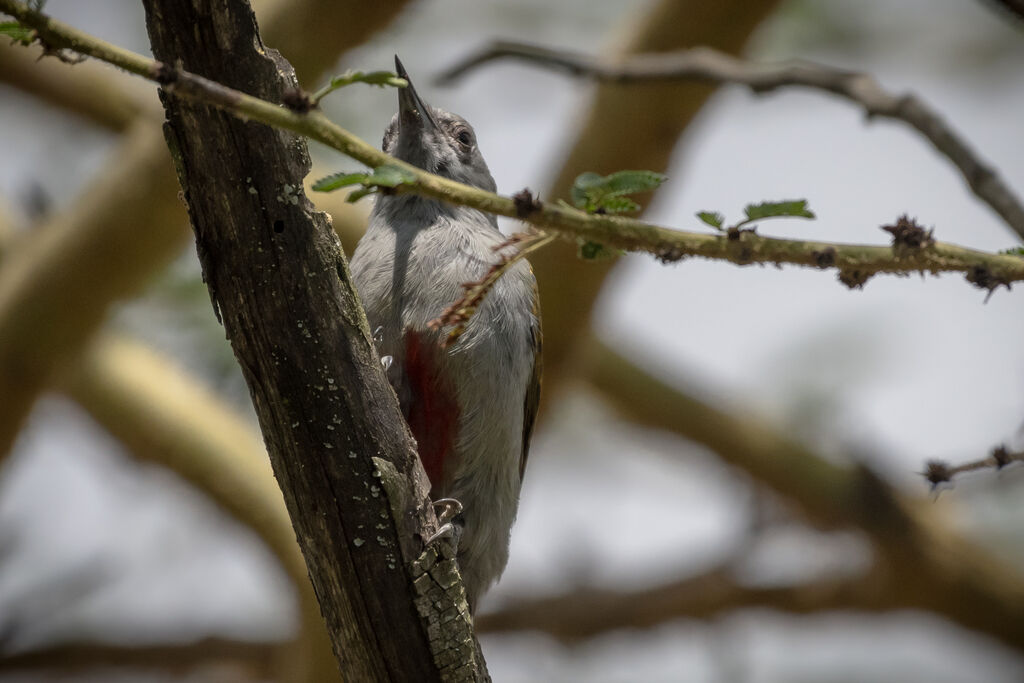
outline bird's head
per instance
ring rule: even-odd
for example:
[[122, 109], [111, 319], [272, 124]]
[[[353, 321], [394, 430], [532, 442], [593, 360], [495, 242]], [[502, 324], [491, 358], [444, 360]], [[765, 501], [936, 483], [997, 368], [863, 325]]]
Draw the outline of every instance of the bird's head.
[[403, 65], [396, 55], [395, 60], [397, 75], [408, 82], [408, 86], [399, 90], [399, 110], [388, 126], [383, 139], [383, 149], [386, 153], [429, 172], [493, 192], [497, 187], [479, 150], [474, 130], [461, 116], [431, 106], [424, 102], [415, 89]]

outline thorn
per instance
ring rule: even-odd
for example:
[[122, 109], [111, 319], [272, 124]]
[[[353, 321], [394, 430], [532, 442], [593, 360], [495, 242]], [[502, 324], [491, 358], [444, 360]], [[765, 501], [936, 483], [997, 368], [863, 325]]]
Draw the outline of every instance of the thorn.
[[863, 287], [870, 277], [869, 274], [858, 269], [841, 269], [838, 275], [839, 281], [851, 289], [863, 289]]
[[813, 251], [812, 255], [818, 268], [825, 269], [834, 266], [836, 262], [836, 251], [834, 247], [829, 246], [822, 250], [818, 251]]
[[752, 226], [749, 228], [741, 228], [735, 226], [727, 228], [726, 233], [727, 239], [731, 241], [739, 241], [744, 233], [756, 234], [757, 226]]
[[683, 252], [679, 247], [673, 246], [665, 247], [657, 251], [656, 257], [661, 263], [666, 264], [677, 262], [681, 260], [684, 256]]
[[966, 273], [965, 277], [968, 282], [979, 288], [989, 290], [984, 300], [986, 304], [994, 291], [1000, 286], [1004, 286], [1011, 291], [1011, 283], [1001, 277], [994, 274], [984, 265], [976, 265], [971, 270]]
[[310, 94], [298, 87], [289, 87], [283, 92], [282, 99], [282, 104], [288, 109], [297, 113], [303, 114], [307, 113], [317, 106]]
[[920, 473], [929, 483], [932, 491], [934, 491], [941, 485], [945, 483], [951, 483], [953, 474], [953, 471], [949, 464], [944, 461], [938, 460], [929, 460], [926, 464], [925, 471]]
[[996, 465], [996, 470], [1001, 469], [1011, 463], [1011, 457], [1005, 445], [1001, 445], [993, 449], [991, 455]]
[[530, 192], [529, 188], [525, 188], [512, 196], [514, 202], [517, 218], [524, 219], [533, 213], [540, 210], [542, 206], [538, 199]]
[[915, 249], [926, 247], [934, 243], [933, 233], [934, 229], [926, 230], [914, 219], [905, 214], [897, 218], [896, 224], [880, 226], [882, 230], [890, 233], [893, 237], [892, 247], [897, 248], [903, 247]]

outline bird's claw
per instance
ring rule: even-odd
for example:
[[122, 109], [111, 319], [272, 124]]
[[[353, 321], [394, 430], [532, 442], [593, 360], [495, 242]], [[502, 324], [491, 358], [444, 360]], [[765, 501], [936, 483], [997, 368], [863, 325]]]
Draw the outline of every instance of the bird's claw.
[[449, 522], [461, 513], [463, 509], [462, 505], [457, 499], [451, 498], [442, 498], [432, 502], [439, 524], [444, 525]]
[[438, 531], [431, 535], [426, 541], [426, 545], [432, 545], [437, 541], [443, 539], [454, 539], [455, 533], [455, 528], [453, 524], [449, 522], [444, 524], [439, 527]]
[[458, 500], [451, 498], [443, 498], [433, 502], [439, 524], [439, 529], [426, 540], [426, 545], [430, 545], [441, 539], [447, 539], [453, 549], [457, 549], [463, 525], [455, 519], [463, 511], [463, 506]]

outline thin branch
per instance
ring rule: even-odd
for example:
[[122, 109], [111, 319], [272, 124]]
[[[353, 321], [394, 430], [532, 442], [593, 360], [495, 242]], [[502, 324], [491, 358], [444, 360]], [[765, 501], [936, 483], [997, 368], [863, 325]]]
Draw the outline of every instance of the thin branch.
[[600, 60], [576, 53], [517, 42], [498, 41], [455, 64], [438, 77], [438, 82], [450, 83], [482, 65], [492, 61], [509, 58], [603, 82], [624, 83], [694, 80], [745, 85], [758, 94], [786, 87], [803, 87], [829, 92], [861, 106], [869, 118], [878, 117], [902, 121], [917, 130], [943, 155], [956, 166], [975, 195], [990, 206], [1019, 237], [1024, 238], [1024, 206], [993, 168], [979, 158], [964, 138], [946, 122], [937, 111], [914, 94], [897, 95], [886, 91], [872, 75], [839, 69], [801, 60], [768, 64], [752, 63], [704, 46], [676, 53], [643, 55], [616, 62]]
[[967, 462], [957, 465], [953, 465], [943, 460], [931, 460], [926, 463], [925, 471], [920, 474], [929, 482], [933, 490], [944, 484], [951, 483], [956, 476], [968, 472], [986, 469], [1000, 470], [1009, 465], [1016, 462], [1024, 462], [1024, 451], [1010, 451], [1004, 444], [993, 449], [988, 457]]
[[873, 274], [889, 274], [964, 272], [969, 282], [988, 291], [1024, 280], [1024, 259], [1014, 256], [980, 252], [940, 241], [921, 249], [911, 249], [779, 239], [744, 232], [737, 240], [725, 235], [676, 231], [631, 218], [588, 214], [562, 205], [539, 201], [526, 213], [518, 201], [434, 175], [384, 153], [335, 124], [317, 110], [298, 113], [192, 74], [113, 46], [69, 26], [32, 11], [16, 0], [0, 0], [0, 9], [38, 31], [40, 38], [48, 45], [105, 60], [128, 71], [160, 83], [165, 90], [185, 98], [215, 106], [244, 119], [255, 120], [304, 135], [374, 168], [386, 164], [400, 167], [414, 179], [394, 189], [399, 192], [410, 192], [490, 213], [520, 219], [568, 238], [579, 237], [624, 250], [649, 252], [668, 263], [695, 256], [739, 264], [790, 264], [822, 269], [837, 268], [841, 282], [851, 287], [861, 287]]

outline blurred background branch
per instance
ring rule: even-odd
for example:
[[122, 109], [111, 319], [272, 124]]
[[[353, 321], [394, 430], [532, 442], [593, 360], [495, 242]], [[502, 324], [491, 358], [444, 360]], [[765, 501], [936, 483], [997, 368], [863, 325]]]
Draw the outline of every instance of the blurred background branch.
[[685, 578], [636, 590], [622, 590], [591, 588], [574, 589], [561, 595], [537, 598], [531, 590], [508, 600], [507, 605], [478, 618], [477, 627], [483, 633], [523, 630], [543, 631], [566, 643], [573, 643], [619, 629], [645, 629], [678, 619], [712, 620], [738, 610], [767, 609], [794, 614], [809, 614], [837, 610], [887, 611], [911, 606], [901, 601], [898, 591], [886, 586], [887, 577], [883, 571], [873, 571], [863, 576], [845, 577], [826, 577], [793, 586], [767, 586], [745, 585], [734, 577], [729, 567], [716, 567], [709, 571], [691, 576], [684, 571], [677, 572]]
[[[254, 425], [227, 408], [223, 402], [146, 345], [127, 338], [98, 334], [60, 383], [63, 390], [139, 459], [166, 466], [212, 499], [239, 522], [252, 529], [269, 548], [288, 575], [298, 594], [302, 628], [294, 646], [298, 648], [290, 663], [293, 672], [304, 670], [317, 657], [330, 651], [319, 608], [279, 488], [271, 470], [265, 448]], [[314, 667], [319, 677], [335, 673], [333, 659]]]
[[189, 643], [133, 646], [98, 642], [68, 642], [27, 652], [0, 657], [0, 672], [23, 674], [34, 672], [44, 672], [48, 675], [87, 675], [106, 670], [131, 670], [164, 676], [170, 675], [193, 676], [198, 672], [218, 681], [288, 680], [287, 666], [282, 662], [293, 662], [288, 651], [290, 643], [238, 641], [212, 637]]

